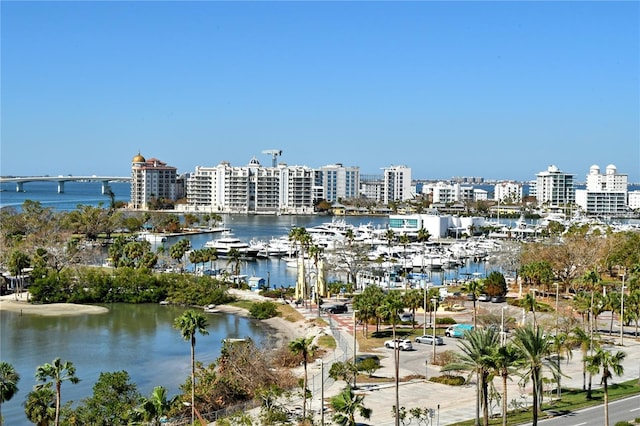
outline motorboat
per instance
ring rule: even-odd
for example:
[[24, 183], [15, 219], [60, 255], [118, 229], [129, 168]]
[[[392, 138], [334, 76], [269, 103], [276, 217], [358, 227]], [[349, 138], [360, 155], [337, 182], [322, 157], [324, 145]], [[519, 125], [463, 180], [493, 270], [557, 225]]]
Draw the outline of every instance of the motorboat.
[[220, 312], [220, 311], [215, 304], [210, 304], [204, 307], [204, 312], [207, 313], [216, 313]]
[[251, 245], [241, 240], [230, 231], [223, 231], [220, 238], [208, 241], [204, 245], [205, 248], [214, 248], [216, 251], [216, 255], [220, 258], [225, 258], [229, 257], [231, 250], [235, 249], [239, 252], [242, 259], [255, 259], [261, 247], [258, 245]]

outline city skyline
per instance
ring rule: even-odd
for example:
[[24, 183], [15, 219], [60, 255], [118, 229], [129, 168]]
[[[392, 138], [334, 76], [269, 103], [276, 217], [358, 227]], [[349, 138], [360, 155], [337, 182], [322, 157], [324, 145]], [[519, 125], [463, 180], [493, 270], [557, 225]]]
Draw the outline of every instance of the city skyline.
[[283, 150], [279, 162], [316, 168], [335, 163], [360, 167], [361, 174], [381, 174], [383, 168], [400, 164], [411, 168], [414, 179], [449, 179], [455, 176], [482, 177], [486, 179], [529, 181], [552, 164], [582, 181], [592, 165], [614, 165], [633, 182], [640, 182], [639, 3], [633, 2], [422, 2], [2, 2], [2, 136], [1, 175], [129, 175], [133, 155], [158, 158], [184, 173], [225, 161], [243, 167], [255, 156], [264, 167], [272, 163], [265, 150]]

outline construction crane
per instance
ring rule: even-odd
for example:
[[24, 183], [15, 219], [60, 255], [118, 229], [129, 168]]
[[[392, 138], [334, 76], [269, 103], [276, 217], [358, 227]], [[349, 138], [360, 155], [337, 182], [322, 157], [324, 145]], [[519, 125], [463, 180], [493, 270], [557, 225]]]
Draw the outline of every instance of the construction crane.
[[276, 167], [277, 165], [277, 157], [282, 155], [282, 150], [273, 149], [271, 150], [266, 150], [262, 151], [262, 154], [271, 155], [272, 157], [272, 167]]

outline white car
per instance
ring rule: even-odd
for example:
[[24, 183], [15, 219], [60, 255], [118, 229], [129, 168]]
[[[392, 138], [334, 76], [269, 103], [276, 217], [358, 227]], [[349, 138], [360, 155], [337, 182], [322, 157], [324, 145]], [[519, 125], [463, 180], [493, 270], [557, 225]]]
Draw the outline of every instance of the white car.
[[[424, 343], [429, 345], [433, 345], [434, 341], [433, 335], [424, 335], [415, 338], [415, 342], [420, 343]], [[436, 336], [435, 340], [435, 344], [438, 345], [443, 345], [444, 343], [443, 339], [439, 336]]]
[[413, 350], [413, 347], [411, 341], [407, 339], [393, 339], [385, 341], [384, 346], [387, 348], [398, 348], [403, 351], [412, 350]]

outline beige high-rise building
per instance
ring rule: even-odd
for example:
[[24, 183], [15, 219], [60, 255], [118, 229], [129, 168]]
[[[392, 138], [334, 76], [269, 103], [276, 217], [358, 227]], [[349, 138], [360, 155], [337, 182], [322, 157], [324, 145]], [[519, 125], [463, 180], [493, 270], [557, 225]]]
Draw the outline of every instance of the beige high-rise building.
[[177, 176], [177, 169], [168, 165], [160, 160], [153, 158], [147, 160], [139, 152], [132, 160], [131, 187], [130, 208], [144, 210], [149, 209], [149, 204], [151, 200], [159, 200], [164, 199], [170, 201], [175, 201], [177, 192], [176, 184]]

